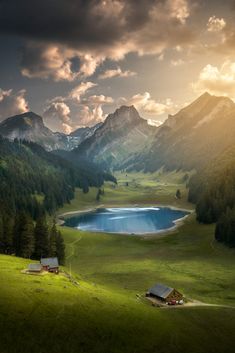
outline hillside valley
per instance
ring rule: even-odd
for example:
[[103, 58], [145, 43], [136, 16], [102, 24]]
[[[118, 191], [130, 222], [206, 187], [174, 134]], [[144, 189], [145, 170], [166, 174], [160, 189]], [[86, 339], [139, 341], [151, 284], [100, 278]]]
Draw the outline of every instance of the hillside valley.
[[217, 1], [195, 0], [68, 0], [50, 1], [0, 0], [0, 283], [0, 353], [234, 353], [235, 341], [235, 83], [235, 0]]
[[[160, 237], [147, 238], [84, 232], [66, 227], [60, 227], [66, 243], [66, 267], [62, 267], [59, 275], [31, 276], [21, 273], [31, 260], [16, 258], [12, 256], [0, 255], [0, 279], [4, 286], [0, 296], [1, 330], [0, 342], [5, 352], [13, 353], [17, 344], [17, 352], [28, 353], [33, 349], [56, 352], [61, 351], [61, 346], [66, 353], [71, 351], [96, 352], [149, 352], [156, 349], [160, 352], [179, 353], [188, 346], [192, 353], [198, 353], [197, 337], [201, 336], [200, 353], [210, 349], [219, 353], [226, 347], [227, 352], [233, 352], [233, 326], [235, 321], [234, 296], [234, 251], [214, 242], [213, 237], [214, 225], [203, 225], [197, 223], [193, 214], [176, 232]], [[184, 173], [172, 173], [165, 174], [158, 173], [145, 175], [117, 173], [118, 185], [114, 188], [110, 182], [104, 184], [105, 193], [99, 203], [96, 199], [96, 188], [91, 188], [87, 195], [77, 188], [75, 200], [58, 211], [58, 214], [74, 210], [83, 210], [97, 205], [118, 205], [156, 203], [171, 203], [176, 207], [193, 207], [187, 201], [187, 192], [183, 179]], [[187, 297], [211, 305], [163, 309], [151, 306], [145, 298], [145, 291], [156, 281], [168, 283], [178, 288]], [[182, 190], [182, 200], [176, 200], [174, 196], [177, 186]], [[10, 338], [13, 333], [17, 336], [14, 342]], [[34, 335], [37, 331], [37, 340], [35, 344]], [[76, 327], [76, 336], [72, 333]]]
[[[92, 131], [88, 129], [74, 132], [77, 137], [86, 136], [84, 141], [71, 152], [65, 149], [49, 152], [34, 142], [1, 138], [0, 170], [2, 183], [0, 195], [4, 222], [19, 212], [26, 211], [36, 221], [42, 207], [49, 225], [56, 219], [58, 229], [63, 237], [65, 245], [65, 266], [60, 266], [60, 274], [28, 275], [24, 272], [30, 262], [36, 263], [35, 259], [20, 259], [10, 252], [0, 254], [0, 278], [3, 288], [0, 297], [1, 333], [0, 346], [5, 348], [3, 353], [17, 353], [27, 353], [35, 349], [39, 352], [62, 352], [117, 353], [144, 352], [180, 353], [189, 347], [192, 353], [204, 353], [210, 350], [219, 353], [226, 347], [226, 352], [230, 353], [233, 349], [233, 328], [235, 323], [234, 270], [234, 250], [216, 240], [214, 219], [201, 223], [197, 222], [198, 207], [204, 199], [209, 185], [212, 189], [210, 195], [220, 195], [218, 190], [222, 190], [224, 208], [228, 203], [226, 188], [232, 196], [234, 154], [233, 135], [233, 102], [225, 98], [212, 97], [206, 94], [175, 117], [171, 117], [160, 127], [150, 127], [139, 115], [134, 107], [123, 106]], [[91, 212], [97, 209], [135, 207], [149, 207], [157, 210], [160, 206], [188, 210], [190, 215], [176, 227], [161, 234], [140, 236], [91, 232], [60, 225], [64, 217], [70, 217], [73, 212]], [[193, 142], [197, 141], [201, 132], [193, 131], [220, 118], [223, 109], [226, 113], [226, 122], [230, 124], [230, 129], [221, 123], [221, 133], [229, 137], [211, 156], [211, 161], [204, 167], [204, 158], [189, 167], [187, 157], [179, 155], [174, 170], [169, 170], [168, 157], [170, 146], [165, 142], [176, 140], [181, 147], [183, 131], [187, 130], [187, 136], [192, 130]], [[160, 308], [150, 304], [145, 297], [146, 292], [153, 284], [160, 282], [176, 288], [184, 295], [185, 306]], [[166, 155], [161, 145], [154, 155], [159, 161], [162, 150], [162, 163], [157, 164], [157, 171], [150, 172], [131, 171], [122, 165], [127, 163], [132, 168], [132, 161], [153, 146], [156, 141], [167, 144]], [[17, 335], [16, 345], [10, 338], [14, 331]], [[219, 133], [212, 128], [212, 133], [219, 139]], [[199, 335], [202, 341], [199, 349], [197, 341]], [[212, 136], [207, 138], [211, 147]], [[111, 176], [107, 167], [114, 171]], [[186, 163], [184, 169], [179, 163]], [[35, 344], [35, 330], [38, 334]], [[173, 149], [176, 155], [179, 149]], [[0, 226], [0, 244], [2, 231]]]

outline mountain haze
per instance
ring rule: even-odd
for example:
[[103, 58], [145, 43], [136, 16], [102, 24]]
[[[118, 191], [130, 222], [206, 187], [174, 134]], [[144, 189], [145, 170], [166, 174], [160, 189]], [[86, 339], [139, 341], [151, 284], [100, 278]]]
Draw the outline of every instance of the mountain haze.
[[226, 97], [216, 97], [209, 94], [205, 93], [190, 105], [181, 110], [173, 116], [169, 116], [165, 123], [158, 128], [151, 144], [142, 152], [137, 155], [133, 155], [123, 167], [136, 170], [154, 171], [163, 166], [170, 170], [177, 169], [182, 169], [189, 170], [195, 168], [200, 168], [221, 153], [225, 149], [234, 144], [235, 128], [235, 105], [233, 101]]

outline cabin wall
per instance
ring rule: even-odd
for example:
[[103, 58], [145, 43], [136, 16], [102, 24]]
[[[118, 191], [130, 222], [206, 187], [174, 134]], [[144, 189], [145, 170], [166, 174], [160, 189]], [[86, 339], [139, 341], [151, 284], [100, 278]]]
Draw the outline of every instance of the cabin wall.
[[44, 265], [43, 266], [43, 270], [48, 271], [49, 267], [50, 266]]
[[58, 273], [59, 273], [59, 268], [57, 267], [55, 268], [49, 268], [49, 272]]
[[170, 301], [174, 300], [178, 301], [183, 299], [183, 295], [182, 294], [175, 290], [173, 290], [166, 299], [166, 302], [170, 302]]

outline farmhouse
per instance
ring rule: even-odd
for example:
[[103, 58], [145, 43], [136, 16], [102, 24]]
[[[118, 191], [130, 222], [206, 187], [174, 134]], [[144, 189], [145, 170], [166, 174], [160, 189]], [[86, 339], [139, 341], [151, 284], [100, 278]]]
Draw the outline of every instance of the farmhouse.
[[42, 270], [42, 265], [39, 263], [40, 264], [36, 263], [32, 263], [28, 265], [28, 272], [31, 273], [40, 273]]
[[146, 296], [153, 297], [154, 297], [161, 300], [162, 301], [170, 303], [170, 302], [175, 301], [179, 301], [183, 299], [183, 295], [176, 290], [176, 289], [169, 287], [168, 287], [163, 284], [157, 283], [159, 284], [157, 284], [151, 288], [149, 290], [146, 294]]
[[59, 265], [57, 256], [52, 258], [41, 258], [40, 263], [43, 269], [44, 270], [50, 272], [59, 273]]

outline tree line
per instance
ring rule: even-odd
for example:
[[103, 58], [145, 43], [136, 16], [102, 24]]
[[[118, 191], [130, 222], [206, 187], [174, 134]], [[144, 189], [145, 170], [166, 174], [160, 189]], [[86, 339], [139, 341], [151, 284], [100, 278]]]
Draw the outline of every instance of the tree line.
[[65, 261], [65, 247], [63, 237], [56, 227], [55, 222], [50, 226], [47, 223], [45, 216], [41, 216], [34, 222], [32, 218], [24, 212], [21, 212], [14, 217], [8, 215], [4, 213], [0, 213], [0, 253], [11, 255], [13, 254], [20, 257], [34, 259], [38, 260], [43, 257], [58, 257], [59, 262], [62, 266]]
[[223, 243], [227, 244], [231, 247], [235, 247], [235, 208], [232, 209], [228, 208], [225, 213], [222, 214], [216, 224], [215, 235], [216, 240]]
[[13, 143], [5, 139], [0, 136], [0, 204], [5, 211], [5, 213], [9, 213], [14, 215], [18, 212], [24, 211], [29, 214], [35, 220], [41, 213], [46, 213], [53, 215], [57, 208], [62, 207], [65, 203], [69, 203], [74, 197], [75, 188], [79, 186], [85, 193], [89, 191], [90, 186], [100, 187], [105, 180], [110, 180], [115, 182], [115, 178], [108, 173], [104, 172], [94, 165], [83, 160], [76, 163], [63, 159], [61, 156], [55, 155], [44, 150], [43, 147], [31, 142], [14, 140]]
[[217, 159], [204, 171], [199, 172], [190, 179], [189, 186], [189, 201], [196, 203], [196, 207], [197, 221], [208, 224], [212, 223], [216, 223], [215, 235], [215, 239], [231, 247], [235, 247], [235, 147], [232, 147], [223, 154]]
[[0, 136], [0, 252], [6, 254], [14, 254], [18, 256], [26, 258], [39, 259], [42, 257], [57, 256], [62, 265], [64, 262], [64, 243], [61, 235], [56, 228], [55, 223], [52, 227], [48, 227], [46, 220], [46, 214], [53, 215], [55, 211], [65, 203], [69, 203], [74, 197], [75, 188], [78, 187], [82, 189], [84, 193], [89, 192], [89, 186], [100, 187], [106, 179], [115, 182], [115, 178], [107, 172], [105, 172], [99, 167], [83, 159], [75, 158], [71, 160], [65, 156], [49, 153], [42, 147], [32, 142], [16, 140], [10, 141]]

